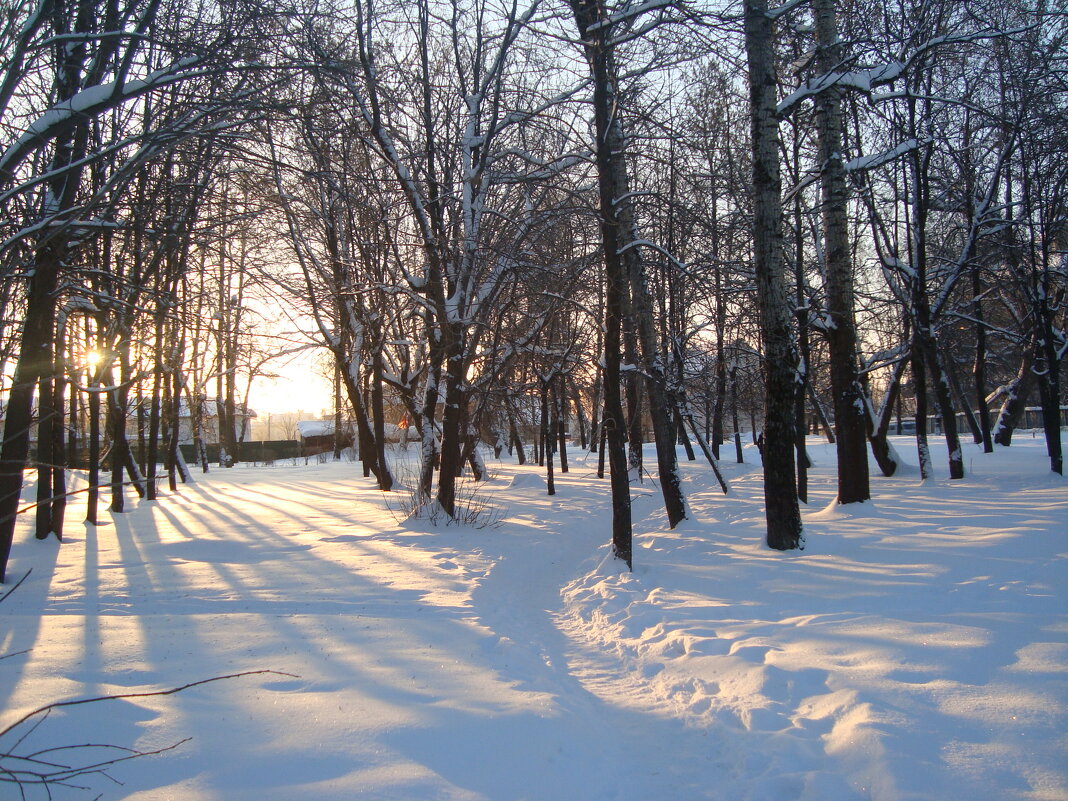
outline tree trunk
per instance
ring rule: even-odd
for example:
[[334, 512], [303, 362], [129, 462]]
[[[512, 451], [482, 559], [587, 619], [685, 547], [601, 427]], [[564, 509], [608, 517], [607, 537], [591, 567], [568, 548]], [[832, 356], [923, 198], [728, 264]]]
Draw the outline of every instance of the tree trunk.
[[[857, 344], [853, 305], [854, 301], [853, 272], [850, 256], [847, 216], [848, 196], [842, 146], [842, 119], [840, 90], [832, 85], [815, 98], [821, 170], [821, 205], [826, 271], [826, 304], [830, 323], [827, 334], [829, 348], [838, 466], [838, 503], [843, 504], [868, 501], [870, 497], [865, 418], [866, 411], [857, 368]], [[817, 43], [817, 67], [823, 75], [841, 68], [842, 53], [835, 10], [835, 0], [813, 0]]]
[[98, 520], [100, 473], [100, 397], [98, 376], [96, 372], [98, 368], [94, 365], [90, 371], [88, 406], [89, 424], [88, 463], [88, 484], [86, 522], [95, 526]]
[[450, 517], [455, 516], [455, 491], [456, 479], [462, 469], [461, 454], [461, 429], [466, 400], [464, 386], [463, 332], [458, 324], [449, 321], [442, 326], [446, 336], [445, 391], [444, 408], [442, 416], [440, 465], [438, 477], [437, 500], [443, 511]]
[[541, 444], [539, 464], [544, 465], [546, 472], [546, 478], [547, 494], [551, 496], [555, 494], [553, 447], [554, 438], [553, 433], [554, 417], [550, 411], [550, 388], [551, 380], [542, 376], [540, 391], [540, 414], [541, 418], [540, 433]]
[[974, 443], [982, 443], [982, 432], [979, 420], [972, 409], [959, 377], [956, 365], [948, 348], [939, 346], [939, 360], [943, 366], [946, 378], [952, 392], [952, 396], [960, 410], [972, 434]]
[[982, 302], [983, 286], [979, 266], [974, 266], [972, 270], [972, 290], [973, 294], [972, 313], [975, 324], [976, 347], [973, 368], [973, 377], [981, 437], [984, 453], [993, 452], [990, 408], [987, 399], [986, 376], [987, 348], [987, 334], [984, 316], [984, 308]]
[[[358, 365], [348, 360], [341, 371], [341, 375], [353, 412], [356, 428], [356, 435], [359, 442], [360, 456], [366, 470], [375, 476], [380, 488], [388, 489], [392, 484], [391, 479], [387, 480], [388, 472], [379, 462], [375, 439], [368, 420], [362, 392], [359, 384]], [[349, 357], [341, 349], [335, 352], [335, 360], [348, 359]]]
[[[644, 386], [649, 405], [657, 453], [659, 478], [670, 527], [685, 518], [685, 506], [677, 464], [674, 432], [661, 352], [656, 340], [652, 301], [638, 248], [639, 238], [634, 220], [627, 172], [625, 138], [617, 108], [618, 98], [617, 76], [612, 43], [613, 29], [604, 22], [605, 9], [601, 0], [573, 0], [572, 4], [594, 78], [594, 113], [597, 133], [596, 150], [603, 235], [611, 228], [611, 236], [602, 236], [607, 271], [619, 270], [625, 281], [620, 307], [626, 310], [628, 289], [633, 325], [645, 378]], [[628, 409], [635, 425], [641, 426], [636, 409]], [[640, 444], [631, 442], [631, 453], [640, 455]]]
[[795, 549], [802, 545], [802, 527], [796, 491], [793, 456], [794, 446], [793, 401], [796, 373], [796, 358], [791, 346], [790, 312], [787, 297], [783, 258], [781, 189], [776, 109], [777, 89], [773, 43], [773, 22], [768, 13], [767, 0], [744, 0], [745, 39], [750, 81], [750, 116], [753, 156], [753, 256], [765, 357], [766, 390], [763, 466], [768, 547], [780, 550]]
[[927, 426], [928, 409], [927, 396], [927, 381], [924, 356], [918, 343], [914, 340], [912, 344], [912, 355], [910, 360], [915, 400], [915, 419], [917, 446], [917, 450], [921, 479], [925, 480], [931, 478], [931, 462]]
[[1034, 373], [1032, 369], [1034, 354], [1034, 345], [1023, 348], [1021, 359], [1021, 363], [1016, 376], [1005, 388], [1005, 396], [994, 428], [993, 439], [995, 443], [1004, 446], [1010, 446], [1013, 432], [1017, 428], [1022, 417], [1034, 382]]
[[41, 260], [30, 279], [25, 318], [14, 376], [9, 394], [4, 425], [4, 437], [0, 452], [0, 583], [4, 580], [13, 538], [23, 482], [23, 471], [28, 461], [34, 390], [41, 376], [49, 374], [53, 368], [52, 345], [55, 314], [55, 290], [57, 285], [60, 263], [58, 259]]
[[561, 375], [554, 386], [554, 392], [555, 400], [553, 404], [555, 421], [554, 429], [557, 435], [560, 464], [560, 471], [563, 475], [569, 472], [567, 453], [566, 399], [566, 376]]
[[615, 204], [621, 196], [616, 185], [616, 175], [607, 143], [616, 101], [609, 26], [603, 24], [603, 10], [600, 0], [571, 0], [571, 5], [590, 66], [593, 80], [593, 97], [601, 229], [606, 281], [605, 308], [605, 368], [604, 375], [605, 407], [602, 425], [606, 428], [613, 510], [613, 553], [632, 570], [632, 534], [631, 503], [624, 438], [625, 425], [620, 394], [621, 340], [628, 276], [619, 255], [622, 244]]
[[[66, 383], [65, 376], [66, 326], [68, 321], [66, 312], [61, 312], [57, 332], [54, 354], [53, 381], [54, 401], [52, 405], [55, 422], [53, 428], [54, 443], [52, 457], [51, 519], [50, 532], [54, 534], [62, 542], [67, 502], [66, 471], [68, 460], [65, 431], [66, 414], [65, 409]], [[70, 418], [73, 424], [73, 407]]]
[[380, 469], [379, 478], [379, 489], [383, 491], [391, 491], [394, 483], [393, 477], [388, 465], [386, 456], [385, 415], [383, 390], [384, 376], [384, 366], [381, 348], [377, 346], [372, 356], [372, 379], [371, 399], [376, 459]]
[[864, 392], [869, 415], [869, 441], [873, 455], [883, 475], [887, 477], [893, 476], [899, 466], [894, 452], [887, 438], [891, 416], [900, 396], [901, 380], [906, 362], [902, 359], [894, 367], [893, 374], [880, 412], [877, 416], [872, 408], [870, 393]]

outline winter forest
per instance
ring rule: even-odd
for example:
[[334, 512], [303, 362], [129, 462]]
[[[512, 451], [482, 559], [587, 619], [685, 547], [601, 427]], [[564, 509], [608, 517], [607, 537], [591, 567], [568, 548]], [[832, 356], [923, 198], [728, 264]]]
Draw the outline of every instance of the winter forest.
[[[736, 726], [752, 747], [780, 754], [765, 772], [734, 751], [664, 787], [596, 761], [617, 784], [598, 796], [579, 750], [604, 733], [573, 726], [559, 787], [516, 791], [507, 777], [537, 782], [518, 751], [497, 776], [435, 767], [438, 784], [305, 784], [273, 796], [239, 784], [209, 791], [168, 779], [188, 799], [364, 797], [478, 799], [509, 798], [1044, 799], [1068, 798], [1063, 752], [1065, 641], [1063, 563], [1068, 527], [1061, 431], [1068, 421], [1068, 6], [1060, 0], [647, 0], [322, 0], [0, 0], [0, 588], [0, 615], [21, 620], [90, 601], [25, 579], [87, 563], [90, 543], [170, 526], [223, 537], [227, 502], [263, 537], [220, 561], [246, 570], [294, 557], [298, 571], [270, 589], [322, 614], [343, 603], [346, 569], [419, 595], [443, 626], [483, 599], [471, 651], [545, 634], [547, 652], [512, 654], [532, 687], [579, 705], [595, 697], [605, 732], [643, 728], [606, 701], [648, 690], [686, 726], [660, 732], [663, 763], [694, 750], [693, 730]], [[718, 607], [782, 590], [872, 621], [903, 600], [885, 587], [861, 610], [860, 562], [888, 571], [862, 543], [953, 577], [970, 548], [918, 555], [885, 531], [975, 513], [975, 535], [1005, 550], [954, 586], [1027, 587], [988, 633], [999, 669], [1041, 673], [1021, 691], [1052, 717], [1028, 719], [1029, 758], [986, 741], [955, 762], [940, 737], [947, 700], [932, 701], [914, 743], [871, 710], [899, 690], [843, 688], [795, 624], [758, 642], [773, 653], [807, 652], [814, 663], [741, 665], [757, 641], [739, 634], [695, 637]], [[238, 457], [250, 386], [304, 351], [325, 357], [336, 386], [336, 431], [349, 420], [358, 466], [248, 467]], [[0, 731], [0, 795], [75, 790], [127, 759], [172, 748], [138, 745], [69, 765], [23, 747], [40, 722], [31, 715]], [[217, 598], [199, 550], [170, 557], [162, 534], [133, 551], [116, 541], [130, 585], [96, 587], [169, 614], [161, 565], [181, 564], [193, 597]], [[0, 674], [0, 710], [41, 708], [72, 695], [125, 696], [101, 664], [97, 679], [66, 687], [52, 671], [32, 691]], [[544, 582], [527, 599], [556, 622], [509, 618], [511, 594], [489, 568], [515, 560]], [[982, 613], [984, 601], [903, 579], [918, 629], [934, 624], [920, 609]], [[377, 536], [374, 559], [333, 564], [310, 590], [298, 580], [311, 553]], [[858, 576], [835, 608], [836, 578], [801, 575], [824, 556], [843, 559]], [[190, 647], [216, 675], [284, 669]], [[756, 738], [775, 704], [791, 711], [798, 742]], [[3, 627], [0, 670], [46, 648]], [[716, 558], [693, 544], [702, 537], [744, 558], [744, 571], [718, 575]], [[203, 670], [172, 675], [133, 668], [148, 684], [195, 685]], [[490, 542], [523, 518], [531, 550]], [[586, 673], [550, 674], [568, 689], [544, 689], [546, 664], [581, 662]], [[998, 539], [1033, 527], [1045, 543], [1014, 551]], [[609, 682], [604, 653], [618, 655], [633, 686]], [[431, 751], [453, 768], [472, 755], [438, 742]], [[510, 739], [552, 740], [528, 720]], [[437, 587], [428, 562], [463, 573]], [[567, 571], [600, 551], [605, 558], [585, 576]], [[144, 723], [132, 717], [108, 732], [118, 741]], [[179, 450], [183, 418], [195, 447], [190, 460]], [[299, 679], [274, 676], [270, 687], [295, 694]], [[302, 528], [327, 508], [334, 528]], [[207, 517], [181, 523], [194, 496]], [[927, 743], [953, 770], [923, 762]], [[901, 671], [917, 653], [897, 639]], [[306, 546], [266, 543], [324, 533]], [[800, 719], [834, 721], [829, 731], [804, 728]], [[496, 654], [479, 669], [509, 675]], [[1007, 692], [989, 680], [988, 710]], [[206, 708], [182, 714], [210, 729]], [[963, 682], [961, 657], [943, 675]], [[734, 637], [730, 652], [699, 651]], [[804, 691], [817, 668], [832, 677]]]

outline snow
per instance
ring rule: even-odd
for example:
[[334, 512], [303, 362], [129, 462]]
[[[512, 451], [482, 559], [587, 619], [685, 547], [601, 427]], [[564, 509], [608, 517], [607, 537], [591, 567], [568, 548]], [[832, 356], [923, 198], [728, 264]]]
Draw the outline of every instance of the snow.
[[326, 436], [334, 434], [334, 421], [300, 421], [296, 424], [300, 438], [306, 438], [316, 436]]
[[921, 143], [915, 137], [904, 141], [894, 148], [887, 151], [868, 155], [850, 160], [845, 163], [845, 170], [849, 173], [876, 168], [896, 159], [902, 155], [919, 147]]
[[142, 79], [89, 86], [76, 92], [73, 96], [58, 103], [43, 112], [25, 127], [25, 132], [0, 155], [0, 172], [11, 173], [32, 149], [35, 142], [53, 137], [65, 125], [79, 116], [90, 116], [146, 93], [191, 78], [198, 74], [199, 57], [191, 56], [179, 60], [163, 69], [151, 73]]
[[36, 706], [58, 700], [174, 687], [214, 676], [264, 668], [279, 671], [202, 685], [170, 696], [133, 698], [63, 709], [44, 722], [18, 747], [24, 750], [91, 742], [150, 750], [193, 738], [167, 754], [125, 762], [110, 771], [121, 785], [90, 775], [88, 792], [59, 789], [54, 797], [159, 801], [504, 800], [941, 801], [1068, 799], [1068, 587], [1068, 483], [1048, 471], [1043, 440], [1018, 432], [1013, 447], [987, 455], [968, 445], [966, 479], [950, 482], [940, 461], [928, 482], [907, 464], [892, 479], [873, 475], [873, 502], [835, 505], [834, 447], [811, 438], [810, 506], [804, 510], [806, 550], [782, 554], [763, 546], [762, 483], [757, 465], [720, 462], [733, 490], [724, 498], [707, 463], [680, 463], [691, 518], [670, 531], [654, 483], [634, 485], [635, 572], [610, 557], [609, 484], [595, 477], [596, 455], [570, 453], [571, 471], [555, 476], [557, 495], [549, 499], [537, 467], [497, 462], [478, 492], [501, 511], [500, 527], [440, 526], [391, 514], [403, 493], [384, 495], [350, 462], [215, 470], [156, 502], [135, 502], [94, 529], [81, 523], [85, 495], [72, 496], [66, 543], [35, 541], [29, 514], [22, 518], [8, 576], [27, 579], [0, 610], [0, 729]]

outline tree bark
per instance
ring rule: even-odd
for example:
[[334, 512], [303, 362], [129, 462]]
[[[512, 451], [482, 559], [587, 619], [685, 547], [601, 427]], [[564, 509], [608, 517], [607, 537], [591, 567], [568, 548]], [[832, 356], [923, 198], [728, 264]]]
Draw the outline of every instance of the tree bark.
[[58, 283], [59, 259], [50, 259], [39, 263], [30, 280], [26, 306], [26, 316], [20, 341], [19, 355], [8, 399], [4, 428], [4, 437], [0, 452], [0, 582], [4, 581], [12, 543], [23, 483], [23, 471], [28, 460], [34, 390], [40, 377], [51, 372], [53, 366], [52, 345], [55, 310], [55, 290]]
[[787, 298], [783, 256], [781, 187], [776, 110], [777, 86], [773, 46], [773, 23], [766, 0], [745, 0], [744, 12], [745, 38], [750, 84], [750, 119], [753, 156], [753, 254], [765, 358], [766, 391], [763, 465], [768, 547], [780, 550], [796, 549], [802, 545], [802, 527], [796, 491], [793, 456], [794, 446], [793, 402], [796, 373], [796, 357], [791, 346], [790, 311]]
[[[868, 501], [870, 497], [865, 421], [866, 409], [857, 368], [857, 341], [853, 306], [854, 300], [853, 271], [850, 256], [847, 217], [848, 195], [842, 145], [842, 115], [840, 90], [832, 85], [815, 98], [821, 170], [822, 221], [826, 270], [826, 303], [830, 323], [827, 333], [829, 347], [838, 468], [838, 503], [843, 504]], [[817, 44], [817, 68], [824, 75], [841, 68], [842, 53], [835, 9], [835, 0], [813, 0]]]

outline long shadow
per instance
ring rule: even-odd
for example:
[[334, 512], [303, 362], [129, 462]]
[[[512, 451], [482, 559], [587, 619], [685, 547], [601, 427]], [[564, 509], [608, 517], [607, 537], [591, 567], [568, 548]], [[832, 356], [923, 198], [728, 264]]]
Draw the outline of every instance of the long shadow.
[[[0, 604], [0, 712], [5, 710], [32, 659], [32, 652], [41, 635], [44, 615], [49, 612], [49, 599], [55, 578], [61, 545], [52, 538], [42, 542], [34, 538], [32, 517], [24, 516], [17, 522], [15, 540], [7, 573], [10, 583], [0, 586], [0, 597], [8, 593], [19, 580], [25, 577], [25, 581]], [[23, 498], [35, 497], [36, 479], [28, 479], [23, 490]]]
[[[449, 693], [412, 685], [411, 675], [433, 676], [439, 663], [469, 664], [464, 648], [445, 645], [470, 638], [463, 608], [422, 604], [426, 590], [389, 585], [361, 570], [361, 562], [377, 559], [389, 575], [422, 569], [430, 559], [411, 560], [413, 541], [377, 549], [362, 541], [319, 545], [348, 551], [349, 568], [306, 547], [294, 549], [293, 538], [282, 533], [303, 517], [277, 518], [277, 531], [236, 502], [208, 493], [203, 504], [141, 503], [113, 521], [117, 561], [102, 564], [87, 552], [84, 602], [68, 609], [85, 615], [78, 677], [94, 690], [180, 684], [205, 677], [204, 670], [282, 668], [308, 674], [304, 679], [266, 681], [252, 689], [234, 686], [178, 696], [157, 708], [168, 716], [168, 730], [196, 734], [198, 742], [143, 776], [131, 779], [130, 787], [182, 780], [212, 763], [215, 779], [233, 798], [262, 784], [277, 792], [279, 754], [272, 747], [287, 724], [221, 727], [214, 723], [260, 715], [264, 693], [292, 713], [335, 696], [391, 710], [400, 719]], [[314, 757], [300, 749], [289, 757], [288, 784], [312, 783], [353, 770], [350, 747], [332, 756]], [[143, 712], [127, 716], [129, 725], [159, 727], [156, 715]], [[222, 765], [214, 757], [233, 750], [235, 734], [240, 735], [240, 756]], [[118, 658], [123, 666], [137, 665], [137, 669], [112, 670], [107, 655]], [[295, 598], [271, 591], [272, 587], [296, 588]], [[158, 706], [146, 700], [138, 704], [150, 711]], [[115, 636], [126, 637], [127, 643], [108, 642]]]
[[[575, 644], [555, 625], [561, 606], [560, 588], [598, 551], [608, 533], [581, 521], [601, 519], [567, 476], [559, 477], [561, 495], [541, 502], [524, 501], [542, 510], [536, 527], [508, 521], [482, 546], [493, 555], [494, 569], [474, 590], [471, 616], [488, 634], [482, 644], [487, 664], [508, 668], [503, 676], [535, 706], [499, 710], [493, 715], [447, 705], [434, 709], [435, 726], [419, 729], [404, 728], [390, 733], [388, 739], [412, 759], [430, 767], [453, 786], [489, 799], [539, 798], [692, 799], [716, 797], [719, 791], [705, 784], [710, 764], [718, 757], [715, 744], [687, 729], [683, 720], [621, 704], [614, 698], [596, 693], [583, 675], [588, 664], [575, 665]], [[445, 730], [452, 744], [447, 750], [436, 746]]]

